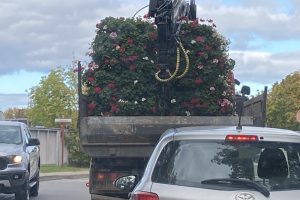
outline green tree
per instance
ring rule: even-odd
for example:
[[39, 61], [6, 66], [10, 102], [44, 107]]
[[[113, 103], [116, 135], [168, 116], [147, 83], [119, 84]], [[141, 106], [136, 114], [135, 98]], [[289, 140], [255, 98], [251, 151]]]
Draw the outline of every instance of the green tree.
[[40, 82], [37, 86], [33, 87], [29, 90], [29, 96], [30, 100], [29, 104], [28, 115], [29, 121], [34, 125], [41, 125], [47, 127], [53, 127], [57, 126], [55, 123], [55, 118], [59, 118], [63, 117], [68, 118], [72, 118], [76, 121], [75, 117], [77, 110], [77, 100], [76, 79], [75, 74], [69, 71], [59, 67], [51, 71], [47, 76], [43, 77]]
[[47, 76], [43, 77], [39, 84], [35, 87], [31, 88], [29, 91], [30, 102], [28, 112], [28, 117], [30, 122], [34, 125], [41, 125], [47, 127], [54, 127], [59, 125], [55, 123], [55, 118], [71, 118], [72, 122], [68, 128], [68, 131], [65, 136], [65, 142], [69, 152], [69, 162], [71, 165], [82, 166], [87, 166], [89, 162], [89, 157], [80, 150], [79, 137], [77, 130], [77, 118], [78, 114], [77, 97], [77, 78], [75, 73], [70, 69], [56, 68], [50, 72]]
[[299, 130], [299, 126], [296, 120], [296, 114], [300, 107], [300, 72], [296, 71], [285, 78], [279, 83], [278, 82], [274, 84], [270, 93], [268, 96], [267, 109], [267, 122], [269, 126], [279, 128], [284, 128], [294, 130]]

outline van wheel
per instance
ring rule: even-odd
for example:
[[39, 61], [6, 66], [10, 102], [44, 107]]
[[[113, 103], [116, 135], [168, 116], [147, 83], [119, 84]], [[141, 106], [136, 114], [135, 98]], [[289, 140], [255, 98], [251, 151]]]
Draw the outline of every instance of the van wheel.
[[15, 200], [29, 200], [29, 181], [27, 177], [26, 180], [23, 186], [19, 191], [15, 193]]
[[30, 189], [30, 195], [31, 197], [35, 197], [38, 196], [39, 188], [39, 172], [38, 172], [35, 178], [36, 184], [31, 188]]

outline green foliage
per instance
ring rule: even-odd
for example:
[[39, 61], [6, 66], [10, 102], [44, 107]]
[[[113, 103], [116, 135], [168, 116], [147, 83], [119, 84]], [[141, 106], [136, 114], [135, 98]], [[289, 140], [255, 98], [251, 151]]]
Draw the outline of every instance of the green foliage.
[[[118, 19], [109, 17], [103, 20], [97, 26], [98, 30], [95, 39], [92, 44], [92, 51], [91, 55], [93, 60], [85, 70], [83, 76], [83, 83], [85, 87], [89, 102], [88, 109], [90, 115], [97, 115], [108, 116], [115, 115], [124, 116], [129, 115], [133, 116], [142, 115], [161, 115], [161, 110], [162, 106], [161, 102], [162, 96], [166, 95], [161, 89], [162, 83], [156, 80], [154, 75], [158, 70], [156, 64], [157, 55], [156, 40], [156, 28], [149, 22], [138, 19], [126, 19], [122, 18]], [[190, 68], [187, 74], [181, 79], [176, 79], [165, 84], [168, 88], [166, 115], [230, 115], [232, 112], [232, 104], [234, 92], [232, 70], [235, 64], [233, 60], [228, 58], [228, 41], [223, 38], [216, 30], [213, 23], [209, 24], [198, 24], [198, 20], [188, 23], [184, 23], [181, 29], [181, 37], [182, 43], [188, 53], [190, 60]], [[176, 57], [175, 52], [170, 58], [170, 71], [174, 72]], [[179, 75], [183, 73], [184, 68], [180, 68]], [[184, 65], [184, 61], [180, 64]]]
[[267, 122], [269, 126], [279, 128], [284, 128], [294, 130], [299, 130], [299, 125], [296, 119], [296, 114], [299, 109], [300, 111], [300, 72], [298, 71], [289, 75], [285, 78], [279, 83], [274, 84], [270, 93], [268, 96], [267, 109]]
[[58, 68], [53, 70], [45, 77], [43, 77], [38, 86], [31, 88], [29, 92], [30, 104], [29, 102], [28, 117], [30, 122], [34, 125], [41, 125], [47, 127], [54, 127], [58, 125], [55, 122], [55, 118], [71, 118], [76, 111], [77, 105], [77, 92], [74, 88], [74, 84], [76, 86], [75, 78], [72, 76], [76, 76], [71, 73], [66, 71], [62, 68]]
[[77, 78], [73, 71], [69, 69], [66, 70], [62, 68], [56, 68], [50, 72], [47, 76], [43, 77], [38, 86], [31, 88], [29, 94], [30, 98], [30, 102], [28, 112], [28, 117], [30, 122], [34, 125], [41, 125], [47, 127], [58, 127], [59, 125], [55, 123], [55, 118], [68, 118], [72, 119], [72, 123], [70, 124], [68, 128], [70, 132], [66, 134], [66, 138], [65, 142], [69, 152], [69, 164], [76, 166], [88, 166], [89, 162], [89, 158], [80, 150], [79, 137], [77, 131], [77, 117], [78, 113], [77, 108]]

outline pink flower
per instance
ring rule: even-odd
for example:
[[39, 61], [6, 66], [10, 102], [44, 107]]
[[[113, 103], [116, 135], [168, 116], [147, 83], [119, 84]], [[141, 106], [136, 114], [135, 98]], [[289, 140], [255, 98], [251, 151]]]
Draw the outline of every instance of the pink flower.
[[94, 93], [96, 94], [100, 94], [102, 91], [103, 90], [99, 87], [94, 87]]
[[88, 110], [90, 110], [90, 111], [95, 109], [96, 108], [96, 104], [93, 102], [92, 102], [88, 104]]
[[194, 82], [196, 85], [199, 85], [203, 82], [201, 78], [196, 79]]
[[138, 56], [136, 55], [133, 55], [129, 56], [127, 60], [130, 61], [134, 61], [138, 59]]
[[193, 21], [192, 20], [191, 27], [193, 28], [197, 27], [198, 23], [198, 19], [197, 19]]
[[97, 23], [96, 26], [96, 28], [100, 29], [101, 27], [101, 23]]
[[200, 51], [200, 52], [197, 53], [198, 58], [199, 57], [204, 56], [205, 53]]
[[104, 62], [104, 64], [108, 65], [109, 63], [110, 65], [110, 60], [109, 59], [105, 59]]
[[120, 47], [119, 50], [119, 52], [123, 54], [124, 52], [125, 54], [125, 48], [124, 47]]
[[149, 18], [149, 14], [148, 13], [144, 15], [143, 18]]
[[90, 83], [91, 83], [95, 80], [94, 77], [87, 77], [87, 81]]
[[134, 42], [133, 39], [129, 38], [127, 40], [127, 44], [129, 45], [133, 45]]
[[197, 36], [195, 40], [199, 43], [205, 42], [204, 41], [204, 37], [202, 36]]
[[131, 71], [135, 71], [136, 69], [136, 65], [133, 65], [133, 64], [129, 66], [129, 70]]
[[119, 110], [117, 105], [115, 104], [111, 104], [111, 113], [114, 113], [118, 111]]
[[198, 64], [197, 67], [199, 69], [203, 69], [205, 67], [201, 64]]
[[191, 104], [196, 105], [200, 103], [200, 101], [196, 98], [192, 98], [191, 100]]
[[107, 88], [112, 89], [116, 88], [115, 87], [115, 84], [113, 83], [109, 83], [108, 85], [107, 83]]
[[116, 39], [117, 37], [118, 36], [116, 32], [111, 32], [109, 36], [111, 39]]

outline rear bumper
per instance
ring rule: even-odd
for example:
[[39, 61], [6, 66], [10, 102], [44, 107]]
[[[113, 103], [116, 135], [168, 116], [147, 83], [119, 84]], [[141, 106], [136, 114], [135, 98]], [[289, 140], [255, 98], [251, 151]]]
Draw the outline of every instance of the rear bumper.
[[112, 197], [106, 196], [95, 194], [91, 194], [91, 200], [105, 200], [103, 199], [108, 200], [122, 200], [127, 199], [129, 198], [124, 198], [126, 197], [122, 198]]

